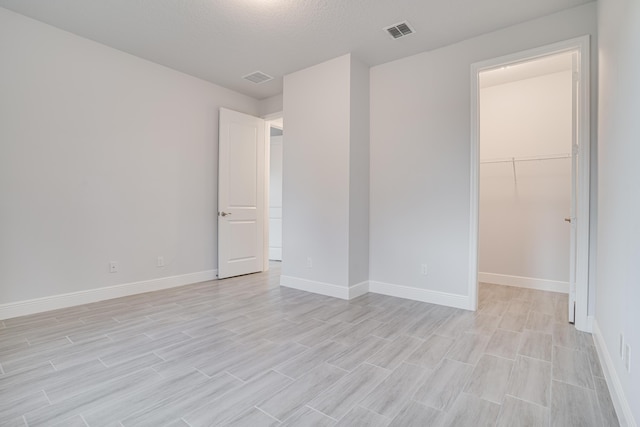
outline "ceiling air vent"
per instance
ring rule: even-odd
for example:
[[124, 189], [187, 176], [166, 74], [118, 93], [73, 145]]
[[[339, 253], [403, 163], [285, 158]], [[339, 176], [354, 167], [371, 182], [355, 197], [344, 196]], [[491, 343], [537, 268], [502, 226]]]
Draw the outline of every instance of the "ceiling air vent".
[[260, 84], [269, 81], [273, 79], [273, 77], [266, 74], [260, 71], [257, 71], [244, 76], [242, 78], [256, 84]]
[[391, 26], [384, 28], [384, 29], [393, 39], [397, 39], [414, 33], [415, 32], [408, 22], [404, 21], [403, 22], [395, 24]]

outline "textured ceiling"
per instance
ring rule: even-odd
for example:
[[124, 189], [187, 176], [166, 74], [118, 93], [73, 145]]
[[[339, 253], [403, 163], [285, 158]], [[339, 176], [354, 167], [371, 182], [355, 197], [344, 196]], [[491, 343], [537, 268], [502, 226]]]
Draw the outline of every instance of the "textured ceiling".
[[[260, 99], [282, 93], [282, 76], [349, 52], [369, 65], [375, 65], [420, 52], [437, 48], [484, 33], [589, 2], [588, 0], [286, 0], [0, 0], [0, 6], [112, 47]], [[398, 40], [391, 39], [381, 28], [407, 19], [417, 33]], [[242, 80], [242, 76], [258, 70], [276, 77], [273, 81], [258, 85]]]

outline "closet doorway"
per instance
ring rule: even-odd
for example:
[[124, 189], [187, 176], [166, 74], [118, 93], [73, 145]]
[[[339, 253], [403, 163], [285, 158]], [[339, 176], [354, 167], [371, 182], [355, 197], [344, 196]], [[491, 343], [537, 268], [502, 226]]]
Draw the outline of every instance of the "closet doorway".
[[477, 305], [477, 282], [523, 287], [568, 294], [567, 320], [582, 330], [590, 330], [587, 318], [589, 228], [589, 174], [588, 85], [581, 82], [588, 82], [588, 39], [578, 39], [557, 45], [474, 65], [474, 124], [472, 146], [472, 203], [475, 246], [474, 292], [473, 297]]
[[268, 191], [269, 209], [269, 219], [268, 223], [269, 233], [268, 242], [269, 240], [268, 259], [271, 261], [282, 261], [282, 196], [283, 174], [283, 120], [280, 118], [268, 122], [269, 126], [269, 187]]

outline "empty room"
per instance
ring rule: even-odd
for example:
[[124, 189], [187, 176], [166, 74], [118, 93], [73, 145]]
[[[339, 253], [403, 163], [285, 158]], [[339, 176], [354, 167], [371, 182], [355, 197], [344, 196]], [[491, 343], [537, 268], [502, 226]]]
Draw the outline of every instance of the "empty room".
[[640, 152], [640, 4], [637, 0], [439, 1], [257, 0], [210, 1], [0, 0], [0, 426], [637, 426], [640, 416], [640, 267], [640, 170], [636, 165]]

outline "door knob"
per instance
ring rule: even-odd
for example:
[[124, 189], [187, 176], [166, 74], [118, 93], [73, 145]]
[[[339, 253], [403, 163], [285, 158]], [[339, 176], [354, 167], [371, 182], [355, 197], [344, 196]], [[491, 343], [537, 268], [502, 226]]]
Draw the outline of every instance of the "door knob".
[[572, 221], [572, 219], [568, 217], [563, 219], [565, 220], [564, 221], [571, 223]]
[[226, 217], [227, 215], [231, 215], [231, 213], [229, 213], [222, 211], [224, 212], [219, 212], [219, 214], [218, 212], [219, 216]]

